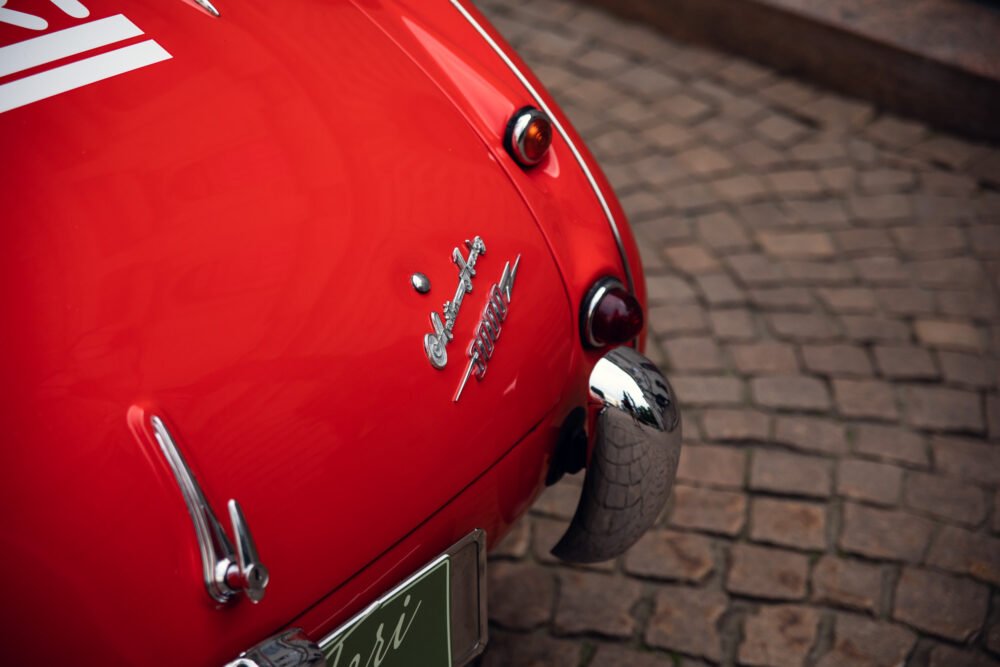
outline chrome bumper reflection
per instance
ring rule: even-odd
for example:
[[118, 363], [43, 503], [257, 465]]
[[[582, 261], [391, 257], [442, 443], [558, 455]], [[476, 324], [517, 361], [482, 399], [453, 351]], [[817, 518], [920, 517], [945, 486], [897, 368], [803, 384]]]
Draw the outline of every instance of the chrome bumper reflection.
[[673, 390], [666, 379], [652, 362], [631, 348], [623, 347], [608, 352], [595, 366], [590, 377], [590, 397], [602, 404], [597, 420], [594, 448], [577, 509], [566, 533], [551, 552], [564, 561], [583, 563], [604, 561], [618, 556], [631, 546], [652, 526], [663, 509], [674, 483], [681, 448], [681, 421]]

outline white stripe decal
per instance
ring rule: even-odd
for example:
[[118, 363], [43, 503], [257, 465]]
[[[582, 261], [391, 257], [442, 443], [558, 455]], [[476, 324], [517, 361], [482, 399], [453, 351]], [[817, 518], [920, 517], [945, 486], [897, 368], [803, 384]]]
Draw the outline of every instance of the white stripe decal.
[[77, 0], [52, 0], [53, 4], [54, 4], [65, 13], [75, 18], [85, 18], [89, 16], [89, 10], [81, 3]]
[[78, 54], [142, 34], [144, 32], [124, 16], [122, 14], [90, 22], [22, 41], [5, 47], [0, 47], [0, 76], [5, 76], [66, 57]]
[[171, 58], [170, 54], [152, 39], [38, 73], [0, 86], [0, 113], [83, 86]]

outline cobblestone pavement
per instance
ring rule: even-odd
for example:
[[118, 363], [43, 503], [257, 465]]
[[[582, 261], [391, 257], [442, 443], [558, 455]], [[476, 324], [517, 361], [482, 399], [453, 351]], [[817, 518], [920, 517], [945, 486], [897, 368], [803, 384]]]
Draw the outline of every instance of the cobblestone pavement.
[[623, 558], [586, 569], [560, 565], [547, 553], [574, 511], [580, 479], [570, 479], [548, 490], [492, 557], [489, 574], [492, 642], [483, 666], [630, 666], [738, 664], [780, 667], [882, 665], [947, 667], [1000, 664], [1000, 403], [996, 357], [1000, 347], [1000, 153], [877, 112], [865, 104], [829, 94], [739, 59], [680, 44], [587, 7], [554, 0], [482, 0], [483, 9], [548, 86], [588, 141], [616, 188], [642, 245], [651, 299], [649, 354], [667, 369], [684, 408], [686, 445], [674, 496], [659, 525]]

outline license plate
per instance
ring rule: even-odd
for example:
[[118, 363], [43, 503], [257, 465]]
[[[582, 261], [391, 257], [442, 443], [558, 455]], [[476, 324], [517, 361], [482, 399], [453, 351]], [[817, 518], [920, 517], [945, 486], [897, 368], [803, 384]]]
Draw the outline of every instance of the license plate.
[[483, 651], [488, 640], [486, 604], [486, 533], [478, 528], [472, 532], [372, 604], [345, 624], [322, 639], [318, 644], [330, 667], [464, 667]]

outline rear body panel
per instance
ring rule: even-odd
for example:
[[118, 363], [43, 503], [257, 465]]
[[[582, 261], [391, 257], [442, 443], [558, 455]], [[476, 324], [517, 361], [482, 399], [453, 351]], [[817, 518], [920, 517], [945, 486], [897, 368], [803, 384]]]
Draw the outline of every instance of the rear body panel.
[[[5, 437], [0, 503], [7, 519], [0, 541], [8, 571], [18, 572], [0, 608], [4, 624], [26, 629], [13, 639], [13, 656], [50, 643], [109, 664], [217, 664], [299, 617], [309, 632], [327, 631], [475, 526], [498, 538], [537, 494], [559, 422], [582, 399], [592, 358], [578, 344], [576, 312], [590, 279], [622, 272], [613, 241], [570, 153], [559, 143], [534, 175], [520, 172], [499, 147], [503, 119], [527, 99], [473, 33], [448, 5], [431, 13], [386, 2], [241, 3], [216, 20], [184, 1], [117, 4], [90, 0], [85, 20], [45, 8], [49, 32], [124, 13], [144, 34], [95, 50], [95, 54], [153, 39], [171, 58], [1, 113], [4, 153], [18, 166], [4, 174], [2, 242], [7, 252], [0, 279], [7, 329], [0, 420]], [[219, 606], [204, 593], [194, 534], [177, 486], [148, 432], [125, 419], [130, 408], [164, 417], [218, 515], [229, 498], [239, 499], [273, 579], [263, 603]], [[472, 379], [457, 404], [453, 399], [489, 288], [520, 255], [510, 312], [482, 383]], [[487, 246], [456, 322], [446, 368], [432, 369], [423, 351], [423, 336], [459, 283], [451, 251], [478, 234]], [[425, 272], [433, 288], [422, 296], [408, 285], [412, 271]], [[16, 28], [1, 26], [0, 46], [26, 38]], [[0, 85], [46, 69], [50, 64], [0, 78]]]

